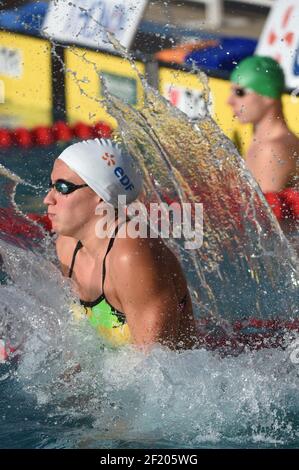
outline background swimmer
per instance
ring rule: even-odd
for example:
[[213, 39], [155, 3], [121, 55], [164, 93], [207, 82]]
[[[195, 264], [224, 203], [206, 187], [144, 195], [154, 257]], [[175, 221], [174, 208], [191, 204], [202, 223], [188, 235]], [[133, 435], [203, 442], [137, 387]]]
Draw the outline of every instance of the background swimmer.
[[245, 159], [247, 167], [260, 186], [264, 193], [280, 191], [287, 186], [293, 186], [296, 174], [296, 168], [299, 151], [299, 140], [288, 127], [284, 117], [281, 99], [285, 86], [283, 70], [275, 60], [269, 57], [253, 56], [245, 59], [238, 64], [231, 75], [232, 87], [228, 102], [237, 118], [243, 123], [252, 123], [254, 127], [254, 133]]

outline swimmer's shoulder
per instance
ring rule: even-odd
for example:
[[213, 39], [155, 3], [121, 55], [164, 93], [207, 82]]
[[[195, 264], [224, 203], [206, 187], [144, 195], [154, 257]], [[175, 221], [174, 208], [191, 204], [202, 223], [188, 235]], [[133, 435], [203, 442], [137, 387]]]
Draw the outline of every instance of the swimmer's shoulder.
[[277, 137], [270, 141], [269, 150], [273, 153], [287, 157], [290, 159], [294, 159], [297, 160], [299, 153], [299, 140], [297, 135], [287, 129], [282, 135]]
[[161, 238], [146, 238], [148, 237], [140, 238], [138, 237], [134, 238], [129, 236], [127, 237], [117, 237], [115, 241], [115, 248], [111, 250], [109, 262], [112, 271], [119, 272], [123, 270], [126, 271], [130, 266], [133, 271], [136, 266], [141, 266], [154, 272], [164, 273], [168, 273], [169, 269], [177, 274], [181, 272], [181, 267], [175, 255], [167, 246]]

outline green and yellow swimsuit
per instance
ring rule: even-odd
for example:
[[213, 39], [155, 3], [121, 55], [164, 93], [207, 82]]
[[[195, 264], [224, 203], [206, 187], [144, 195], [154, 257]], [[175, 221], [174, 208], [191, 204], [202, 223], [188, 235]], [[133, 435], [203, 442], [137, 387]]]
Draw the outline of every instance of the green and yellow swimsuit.
[[[127, 323], [125, 314], [119, 311], [111, 305], [105, 296], [104, 289], [104, 284], [106, 273], [106, 258], [112, 247], [120, 225], [118, 225], [113, 235], [110, 239], [108, 247], [103, 260], [102, 273], [102, 293], [95, 301], [85, 301], [80, 298], [80, 305], [73, 305], [72, 308], [74, 316], [77, 317], [84, 312], [87, 316], [90, 323], [99, 333], [108, 344], [114, 346], [122, 346], [132, 342], [131, 334]], [[78, 252], [82, 247], [82, 244], [79, 240], [74, 251], [69, 272], [69, 278], [72, 277], [76, 256]]]

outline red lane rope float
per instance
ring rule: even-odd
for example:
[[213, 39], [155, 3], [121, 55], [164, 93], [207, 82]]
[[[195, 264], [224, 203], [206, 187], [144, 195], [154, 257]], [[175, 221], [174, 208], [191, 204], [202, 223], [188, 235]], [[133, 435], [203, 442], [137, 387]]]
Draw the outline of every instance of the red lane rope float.
[[221, 328], [219, 328], [206, 319], [197, 320], [197, 331], [199, 343], [202, 347], [213, 350], [220, 349], [227, 352], [231, 350], [241, 352], [246, 349], [255, 350], [259, 350], [263, 348], [285, 348], [290, 345], [290, 341], [285, 339], [285, 334], [292, 332], [295, 334], [299, 332], [299, 319], [290, 320], [269, 319], [265, 320], [253, 317], [246, 320], [234, 322], [231, 326], [231, 332], [227, 333]]
[[43, 126], [38, 126], [30, 130], [22, 127], [17, 128], [12, 130], [8, 129], [0, 128], [0, 149], [10, 148], [14, 145], [24, 148], [29, 148], [33, 146], [47, 146], [59, 141], [69, 141], [75, 138], [83, 139], [98, 138], [109, 138], [114, 130], [109, 125], [103, 122], [99, 122], [93, 125], [88, 125], [82, 122], [78, 122], [72, 126], [63, 121], [58, 121], [49, 127]]
[[73, 128], [73, 132], [75, 136], [84, 140], [89, 139], [91, 139], [93, 136], [93, 128], [83, 123], [76, 123]]
[[94, 137], [104, 138], [108, 138], [111, 136], [113, 129], [107, 124], [103, 122], [99, 122], [92, 126]]
[[279, 221], [283, 220], [287, 220], [294, 221], [299, 220], [299, 192], [294, 188], [287, 188], [277, 193], [265, 193], [264, 195], [267, 201], [273, 212]]
[[42, 228], [48, 231], [51, 231], [51, 222], [46, 214], [41, 215], [37, 214], [28, 214], [27, 217], [35, 222], [40, 225], [33, 224], [26, 220], [26, 218], [16, 214], [13, 209], [9, 208], [0, 208], [0, 231], [10, 235], [16, 236], [20, 235], [30, 239], [38, 239], [43, 238], [44, 234]]
[[39, 126], [31, 130], [31, 134], [33, 139], [33, 143], [37, 146], [48, 146], [54, 143], [54, 137], [51, 128], [43, 126]]
[[0, 148], [8, 148], [12, 146], [13, 144], [13, 140], [10, 132], [6, 129], [0, 129]]
[[33, 144], [33, 137], [31, 133], [28, 129], [22, 128], [18, 128], [12, 131], [12, 139], [15, 144], [24, 148], [28, 148], [32, 146]]
[[30, 219], [36, 222], [43, 227], [46, 231], [50, 232], [52, 229], [52, 224], [47, 214], [39, 215], [41, 214], [32, 213], [30, 213], [26, 215]]
[[62, 121], [59, 121], [54, 124], [53, 123], [52, 129], [54, 140], [55, 141], [70, 141], [73, 137], [73, 133], [71, 127], [66, 123]]

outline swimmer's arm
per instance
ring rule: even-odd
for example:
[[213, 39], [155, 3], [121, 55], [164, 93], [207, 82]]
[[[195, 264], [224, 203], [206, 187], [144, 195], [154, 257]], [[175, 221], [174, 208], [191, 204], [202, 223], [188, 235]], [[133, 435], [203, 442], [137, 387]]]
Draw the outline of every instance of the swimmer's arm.
[[73, 253], [76, 246], [77, 241], [73, 238], [60, 235], [57, 237], [56, 244], [56, 251], [58, 259], [60, 263], [62, 274], [67, 277], [68, 276], [71, 262]]
[[128, 253], [118, 259], [118, 273], [122, 274], [118, 276], [117, 283], [117, 295], [122, 306], [123, 312], [125, 312], [128, 325], [132, 335], [134, 344], [138, 346], [146, 346], [158, 342], [171, 347], [175, 346], [179, 328], [180, 314], [177, 297], [174, 284], [169, 280], [169, 275], [163, 274], [163, 270], [153, 258], [147, 247], [143, 246], [135, 252]]

